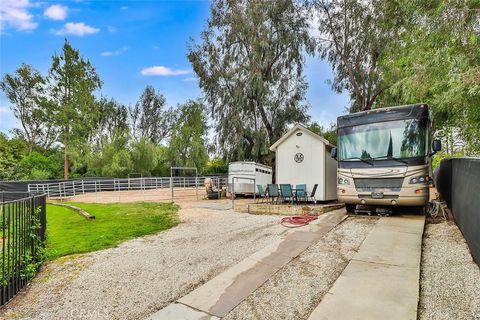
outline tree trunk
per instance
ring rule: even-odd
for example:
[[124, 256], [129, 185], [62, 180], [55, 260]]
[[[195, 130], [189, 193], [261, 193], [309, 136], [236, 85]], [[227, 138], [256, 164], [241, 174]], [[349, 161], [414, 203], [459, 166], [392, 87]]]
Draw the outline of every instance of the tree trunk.
[[69, 159], [67, 151], [68, 141], [68, 133], [65, 133], [64, 144], [64, 178], [66, 181], [69, 177]]
[[28, 153], [30, 156], [33, 150], [33, 142], [29, 140], [28, 145]]

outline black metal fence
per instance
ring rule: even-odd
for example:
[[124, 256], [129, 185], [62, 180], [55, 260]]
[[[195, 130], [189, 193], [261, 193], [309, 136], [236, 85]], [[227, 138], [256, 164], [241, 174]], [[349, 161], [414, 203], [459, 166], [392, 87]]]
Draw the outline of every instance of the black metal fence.
[[2, 223], [2, 234], [1, 243], [2, 253], [0, 263], [1, 281], [0, 300], [0, 305], [4, 305], [22, 289], [35, 274], [43, 260], [44, 254], [44, 249], [46, 225], [46, 195], [31, 195], [27, 193], [13, 192], [0, 192], [0, 220]]

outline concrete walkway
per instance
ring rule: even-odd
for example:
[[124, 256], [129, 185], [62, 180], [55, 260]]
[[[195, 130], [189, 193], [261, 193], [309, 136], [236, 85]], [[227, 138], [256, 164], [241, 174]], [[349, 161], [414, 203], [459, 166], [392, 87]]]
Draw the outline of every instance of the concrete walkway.
[[240, 262], [177, 301], [147, 318], [153, 320], [168, 319], [216, 319], [224, 316], [228, 313], [277, 272], [311, 245], [320, 239], [346, 217], [344, 209], [330, 212], [320, 216], [318, 220], [314, 221], [307, 226], [289, 230], [284, 238], [273, 243]]
[[423, 216], [405, 216], [401, 217], [385, 217], [380, 219], [375, 227], [367, 237], [354, 257], [308, 319], [314, 320], [339, 319], [393, 319], [412, 320], [417, 319], [417, 309], [419, 297], [419, 281], [422, 238], [425, 220]]

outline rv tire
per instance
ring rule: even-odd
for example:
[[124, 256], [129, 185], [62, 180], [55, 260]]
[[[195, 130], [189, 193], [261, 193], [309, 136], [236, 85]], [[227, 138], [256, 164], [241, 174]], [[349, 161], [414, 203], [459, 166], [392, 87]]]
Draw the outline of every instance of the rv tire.
[[345, 204], [345, 206], [347, 213], [351, 214], [355, 213], [356, 205], [357, 204]]

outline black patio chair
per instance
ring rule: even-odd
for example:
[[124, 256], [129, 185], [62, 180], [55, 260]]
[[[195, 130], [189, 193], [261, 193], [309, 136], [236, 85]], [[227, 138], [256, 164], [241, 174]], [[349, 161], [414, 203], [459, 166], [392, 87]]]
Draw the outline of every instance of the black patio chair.
[[293, 205], [294, 196], [292, 190], [292, 188], [290, 184], [280, 184], [280, 196], [283, 202], [284, 201], [290, 201]]
[[315, 197], [315, 195], [318, 185], [319, 184], [314, 184], [314, 186], [311, 193], [309, 195], [307, 192], [307, 200], [308, 202], [310, 198], [315, 204], [317, 201]]
[[271, 199], [272, 204], [277, 201], [278, 201], [279, 195], [278, 189], [278, 185], [274, 184], [268, 184], [267, 187], [267, 198], [270, 199]]

